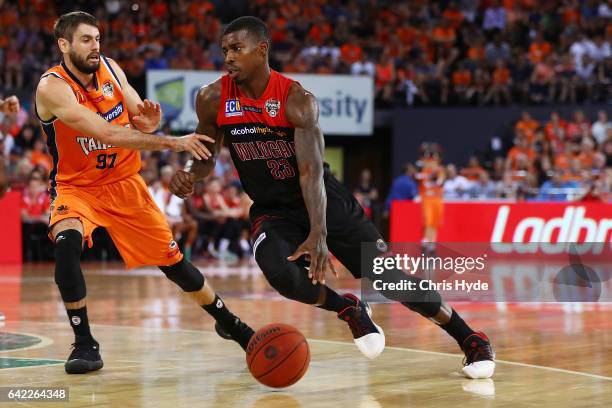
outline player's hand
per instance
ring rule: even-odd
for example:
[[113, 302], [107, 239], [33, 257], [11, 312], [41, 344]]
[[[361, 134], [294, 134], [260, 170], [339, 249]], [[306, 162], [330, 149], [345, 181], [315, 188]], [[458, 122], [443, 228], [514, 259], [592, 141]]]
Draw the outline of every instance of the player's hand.
[[171, 193], [183, 199], [192, 194], [193, 192], [195, 180], [195, 175], [191, 173], [182, 170], [178, 170], [172, 178], [170, 184], [169, 188]]
[[330, 259], [325, 236], [320, 234], [315, 234], [311, 233], [307, 238], [287, 260], [291, 261], [295, 261], [302, 256], [306, 254], [306, 258], [310, 260], [310, 267], [308, 270], [308, 276], [312, 281], [313, 285], [319, 282], [325, 285], [325, 276], [328, 271], [332, 273], [337, 279], [338, 275]]
[[179, 152], [186, 151], [192, 154], [197, 160], [208, 160], [212, 155], [206, 146], [201, 142], [215, 143], [214, 139], [208, 136], [195, 133], [183, 136], [172, 138], [174, 142], [173, 151]]
[[156, 130], [159, 126], [161, 119], [161, 108], [160, 104], [145, 99], [142, 104], [136, 104], [139, 111], [138, 115], [132, 117], [132, 121], [136, 127], [140, 130], [144, 132], [152, 132]]
[[19, 112], [20, 108], [20, 106], [19, 101], [17, 97], [13, 95], [14, 96], [10, 96], [3, 101], [5, 102], [1, 104], [1, 111], [6, 114], [15, 114]]

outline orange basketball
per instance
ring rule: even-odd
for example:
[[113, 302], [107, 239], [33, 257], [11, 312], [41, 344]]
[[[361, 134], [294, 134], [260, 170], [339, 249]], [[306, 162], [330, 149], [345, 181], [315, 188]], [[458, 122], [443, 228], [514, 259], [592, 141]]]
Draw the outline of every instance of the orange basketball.
[[290, 325], [279, 323], [273, 323], [263, 327], [254, 334], [247, 347], [246, 359], [250, 372], [258, 381], [267, 386], [277, 388], [287, 387], [297, 382], [306, 373], [310, 360], [310, 353], [308, 343], [302, 333]]

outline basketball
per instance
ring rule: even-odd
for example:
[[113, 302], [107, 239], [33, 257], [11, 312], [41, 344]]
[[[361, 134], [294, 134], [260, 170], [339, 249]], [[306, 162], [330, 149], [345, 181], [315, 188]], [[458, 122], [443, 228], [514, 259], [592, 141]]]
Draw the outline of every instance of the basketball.
[[273, 323], [263, 327], [254, 334], [247, 347], [246, 360], [250, 371], [254, 378], [264, 385], [275, 388], [281, 388], [290, 386], [302, 378], [308, 368], [310, 360], [310, 353], [308, 344], [304, 335], [292, 326], [280, 323]]

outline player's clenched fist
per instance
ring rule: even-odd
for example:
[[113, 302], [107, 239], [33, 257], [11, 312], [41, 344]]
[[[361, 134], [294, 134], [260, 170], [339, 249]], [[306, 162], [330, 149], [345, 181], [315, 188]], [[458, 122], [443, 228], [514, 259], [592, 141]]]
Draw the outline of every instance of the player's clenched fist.
[[195, 175], [186, 171], [178, 170], [171, 180], [169, 188], [171, 193], [179, 197], [184, 199], [189, 195], [193, 193], [193, 189], [194, 185]]

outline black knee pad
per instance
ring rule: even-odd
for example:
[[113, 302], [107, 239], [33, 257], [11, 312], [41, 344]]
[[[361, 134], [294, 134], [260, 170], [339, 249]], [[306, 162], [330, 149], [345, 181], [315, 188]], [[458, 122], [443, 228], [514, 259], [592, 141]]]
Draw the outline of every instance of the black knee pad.
[[201, 290], [204, 285], [205, 279], [201, 272], [194, 266], [183, 258], [180, 262], [170, 266], [158, 266], [166, 276], [180, 287], [186, 292], [193, 292]]
[[54, 250], [55, 258], [55, 281], [58, 286], [61, 296], [64, 302], [76, 302], [82, 300], [86, 295], [86, 287], [85, 282], [80, 265], [80, 258], [82, 250], [82, 235], [79, 231], [72, 229], [68, 229], [57, 234], [55, 241], [55, 246]]

